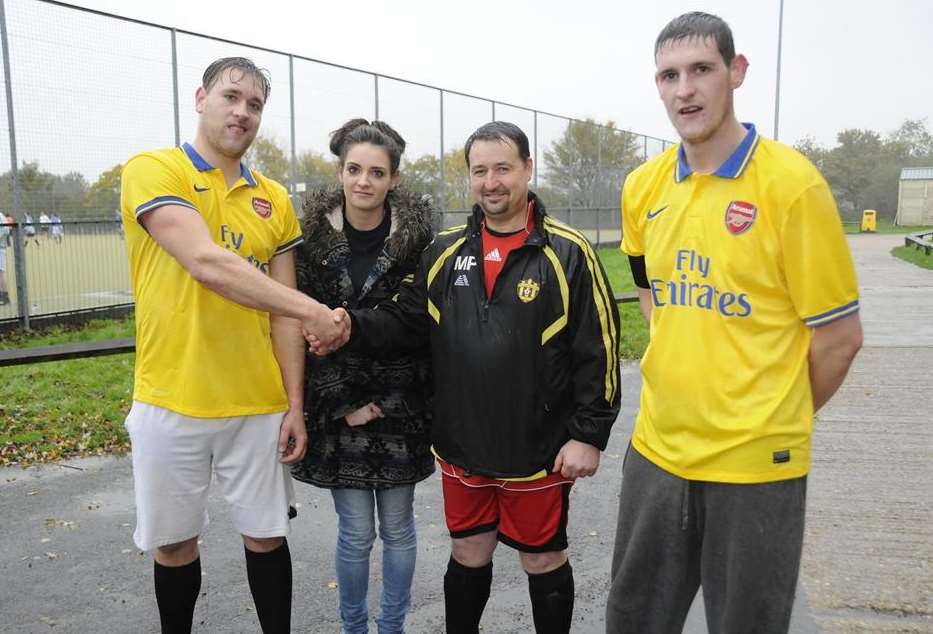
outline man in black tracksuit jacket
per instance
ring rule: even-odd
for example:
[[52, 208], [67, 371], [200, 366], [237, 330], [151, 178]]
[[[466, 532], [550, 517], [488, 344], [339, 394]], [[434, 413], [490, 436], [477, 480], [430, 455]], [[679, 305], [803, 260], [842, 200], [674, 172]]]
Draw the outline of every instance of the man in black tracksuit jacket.
[[568, 495], [573, 479], [594, 474], [620, 407], [618, 354], [619, 316], [610, 285], [593, 248], [579, 232], [547, 216], [542, 202], [527, 189], [532, 171], [526, 135], [513, 124], [494, 122], [477, 129], [465, 146], [473, 193], [478, 202], [467, 224], [440, 232], [423, 253], [417, 273], [402, 281], [395, 298], [374, 310], [352, 311], [351, 347], [382, 357], [427, 344], [431, 346], [435, 383], [433, 448], [443, 473], [445, 512], [452, 539], [452, 555], [445, 578], [447, 632], [476, 632], [490, 590], [492, 554], [498, 539], [518, 549], [528, 578], [537, 632], [569, 632], [573, 603], [573, 576], [565, 551]]

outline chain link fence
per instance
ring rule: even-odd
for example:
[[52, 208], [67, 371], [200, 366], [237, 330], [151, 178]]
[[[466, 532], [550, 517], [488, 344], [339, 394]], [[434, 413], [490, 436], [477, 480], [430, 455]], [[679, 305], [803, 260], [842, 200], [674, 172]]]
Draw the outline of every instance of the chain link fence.
[[[583, 121], [298, 56], [43, 0], [0, 0], [4, 99], [0, 99], [0, 122], [9, 133], [0, 137], [0, 212], [11, 217], [0, 279], [6, 285], [9, 304], [0, 303], [0, 323], [12, 320], [28, 328], [30, 318], [121, 306], [133, 302], [118, 219], [120, 176], [123, 162], [137, 151], [180, 144], [194, 138], [197, 122], [193, 96], [204, 68], [216, 58], [235, 55], [248, 56], [271, 73], [272, 89], [260, 133], [246, 158], [250, 166], [287, 185], [299, 210], [302, 193], [334, 181], [335, 165], [327, 150], [329, 133], [354, 116], [388, 121], [409, 143], [402, 165], [403, 181], [412, 190], [431, 193], [439, 209], [439, 229], [461, 223], [472, 204], [462, 145], [473, 130], [492, 119], [515, 122], [529, 136], [535, 167], [532, 185], [553, 215], [582, 230], [597, 244], [618, 242], [621, 233], [618, 205], [625, 174], [670, 145], [667, 141], [625, 131], [611, 122]], [[53, 236], [40, 220], [58, 218], [61, 236]]]

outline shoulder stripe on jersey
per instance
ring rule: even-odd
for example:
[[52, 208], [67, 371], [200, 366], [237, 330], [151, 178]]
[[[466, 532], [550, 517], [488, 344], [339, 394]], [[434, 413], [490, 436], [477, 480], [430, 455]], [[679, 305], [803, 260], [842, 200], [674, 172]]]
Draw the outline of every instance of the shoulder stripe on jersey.
[[274, 255], [278, 255], [286, 252], [296, 247], [304, 242], [303, 236], [299, 235], [293, 239], [282, 244], [275, 250]]
[[443, 266], [446, 260], [466, 241], [466, 237], [464, 236], [457, 240], [444, 250], [433, 264], [429, 270], [426, 282], [426, 288], [428, 292], [427, 303], [428, 312], [438, 325], [440, 321], [440, 313], [438, 309], [430, 299], [430, 288], [433, 281], [437, 274]]
[[171, 205], [176, 205], [186, 207], [196, 211], [198, 210], [193, 203], [183, 198], [175, 196], [158, 196], [138, 206], [135, 211], [136, 219], [142, 214], [162, 206]]
[[618, 343], [616, 327], [611, 315], [611, 303], [615, 300], [609, 296], [607, 284], [602, 275], [596, 254], [587, 240], [577, 231], [546, 216], [544, 220], [546, 228], [555, 234], [564, 237], [577, 245], [584, 254], [586, 263], [592, 279], [594, 302], [600, 322], [606, 357], [605, 397], [608, 402], [612, 402], [616, 394], [618, 377], [616, 371]]
[[455, 232], [462, 231], [466, 227], [466, 223], [461, 225], [454, 226], [445, 230], [439, 231], [436, 235], [440, 236], [443, 235], [448, 235]]
[[556, 254], [549, 245], [545, 245], [543, 251], [554, 267], [558, 282], [562, 300], [563, 314], [542, 332], [541, 341], [541, 345], [544, 345], [567, 325], [569, 309], [569, 289], [564, 269]]
[[857, 299], [856, 300], [817, 315], [807, 317], [803, 319], [804, 323], [809, 327], [816, 327], [824, 325], [841, 318], [853, 314], [859, 310], [859, 303]]
[[761, 136], [756, 133], [755, 138], [753, 142], [742, 163], [736, 173], [736, 177], [741, 176], [744, 172], [751, 160], [754, 155], [758, 145], [759, 145]]

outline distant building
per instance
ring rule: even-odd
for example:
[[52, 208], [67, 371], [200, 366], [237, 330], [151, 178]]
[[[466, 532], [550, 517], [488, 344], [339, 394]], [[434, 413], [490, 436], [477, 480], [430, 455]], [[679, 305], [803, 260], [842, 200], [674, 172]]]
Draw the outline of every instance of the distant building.
[[906, 226], [933, 225], [933, 167], [918, 167], [916, 168], [902, 168], [899, 183], [897, 215], [894, 224]]

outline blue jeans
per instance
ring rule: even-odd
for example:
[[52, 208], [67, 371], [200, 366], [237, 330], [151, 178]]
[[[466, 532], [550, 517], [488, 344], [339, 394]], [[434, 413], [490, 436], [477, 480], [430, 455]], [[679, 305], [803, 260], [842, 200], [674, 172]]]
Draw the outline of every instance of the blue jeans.
[[410, 604], [411, 586], [415, 567], [417, 546], [413, 507], [414, 485], [404, 485], [383, 490], [337, 489], [331, 491], [339, 521], [336, 551], [336, 569], [339, 593], [339, 607], [344, 634], [368, 634], [368, 613], [367, 600], [370, 554], [375, 538], [375, 525], [374, 510], [379, 514], [379, 535], [383, 543], [383, 588], [380, 613], [376, 620], [379, 634], [395, 634], [404, 632], [404, 619]]

